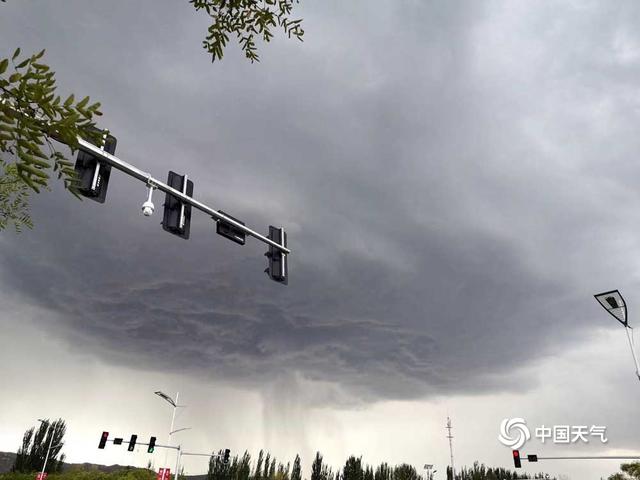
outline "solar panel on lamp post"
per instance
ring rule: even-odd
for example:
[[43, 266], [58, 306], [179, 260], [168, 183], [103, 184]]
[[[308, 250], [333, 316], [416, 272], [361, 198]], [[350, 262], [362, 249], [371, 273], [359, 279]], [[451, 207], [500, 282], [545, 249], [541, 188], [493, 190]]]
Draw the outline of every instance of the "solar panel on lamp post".
[[638, 361], [638, 356], [635, 349], [635, 343], [633, 334], [633, 330], [628, 321], [628, 314], [627, 305], [619, 290], [612, 290], [594, 295], [599, 304], [611, 315], [624, 326], [628, 339], [636, 370], [636, 375], [640, 381], [640, 365]]

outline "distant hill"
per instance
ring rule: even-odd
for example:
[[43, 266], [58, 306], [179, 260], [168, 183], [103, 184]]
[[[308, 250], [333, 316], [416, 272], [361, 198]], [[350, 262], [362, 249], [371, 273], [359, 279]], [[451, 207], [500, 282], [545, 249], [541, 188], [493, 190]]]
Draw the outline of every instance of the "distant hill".
[[[96, 470], [106, 472], [108, 473], [122, 469], [127, 468], [127, 466], [119, 465], [117, 464], [108, 466], [89, 463], [64, 463], [63, 470], [75, 469], [86, 470]], [[16, 454], [12, 452], [0, 452], [0, 474], [9, 472], [15, 461]], [[185, 479], [192, 480], [206, 480], [207, 474], [202, 475], [187, 475]]]
[[0, 452], [0, 473], [4, 473], [9, 472], [15, 461], [16, 454], [9, 452]]

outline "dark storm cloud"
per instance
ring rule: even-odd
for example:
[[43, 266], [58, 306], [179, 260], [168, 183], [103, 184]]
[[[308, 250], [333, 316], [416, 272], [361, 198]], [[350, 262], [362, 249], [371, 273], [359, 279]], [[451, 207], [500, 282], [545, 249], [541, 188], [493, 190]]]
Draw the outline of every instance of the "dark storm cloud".
[[[254, 240], [242, 249], [215, 235], [212, 222], [196, 212], [188, 243], [162, 232], [158, 215], [146, 220], [137, 213], [145, 188], [114, 172], [106, 205], [75, 201], [58, 189], [35, 200], [36, 229], [18, 237], [6, 232], [1, 235], [3, 288], [63, 315], [54, 325], [42, 319], [43, 327], [111, 361], [147, 368], [173, 368], [237, 382], [261, 383], [292, 371], [312, 379], [337, 382], [362, 399], [411, 398], [419, 395], [517, 389], [516, 370], [536, 357], [581, 339], [581, 329], [599, 321], [588, 297], [624, 271], [615, 260], [629, 254], [636, 244], [622, 222], [629, 209], [613, 210], [616, 200], [635, 201], [635, 195], [612, 186], [604, 146], [617, 139], [616, 159], [624, 165], [625, 181], [639, 177], [621, 115], [638, 116], [606, 88], [619, 73], [611, 59], [620, 24], [597, 24], [601, 11], [578, 12], [575, 22], [556, 26], [552, 7], [543, 5], [529, 18], [495, 4], [416, 4], [405, 2], [368, 11], [364, 2], [344, 7], [359, 14], [336, 14], [343, 4], [304, 5], [309, 39], [302, 45], [279, 41], [263, 50], [263, 64], [249, 65], [232, 49], [223, 64], [210, 65], [198, 46], [207, 24], [184, 5], [162, 4], [152, 10], [124, 2], [66, 2], [64, 7], [32, 3], [3, 7], [2, 36], [29, 47], [45, 46], [65, 88], [94, 94], [104, 102], [108, 126], [119, 137], [118, 154], [161, 178], [169, 168], [185, 170], [196, 183], [195, 195], [265, 231], [269, 223], [287, 226], [291, 245], [291, 283], [284, 289], [264, 276], [264, 248]], [[600, 27], [601, 55], [593, 57], [588, 33]], [[569, 66], [553, 66], [558, 57]]]

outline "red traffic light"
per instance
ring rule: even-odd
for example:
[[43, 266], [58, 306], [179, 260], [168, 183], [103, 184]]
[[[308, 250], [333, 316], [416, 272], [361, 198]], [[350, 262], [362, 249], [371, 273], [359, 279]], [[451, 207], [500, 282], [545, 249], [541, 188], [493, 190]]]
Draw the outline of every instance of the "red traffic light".
[[519, 450], [513, 450], [513, 456], [514, 464], [515, 468], [521, 468], [521, 460]]
[[108, 438], [109, 432], [105, 432], [107, 431], [103, 432], [98, 446], [99, 449], [104, 449]]

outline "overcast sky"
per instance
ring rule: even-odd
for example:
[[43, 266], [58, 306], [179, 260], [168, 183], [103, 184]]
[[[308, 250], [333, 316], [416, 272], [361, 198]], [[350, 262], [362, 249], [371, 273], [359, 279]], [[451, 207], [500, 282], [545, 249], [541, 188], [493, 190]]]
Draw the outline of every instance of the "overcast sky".
[[[161, 230], [162, 195], [154, 195], [157, 213], [149, 219], [139, 213], [147, 192], [141, 183], [113, 171], [105, 205], [76, 200], [57, 186], [33, 199], [34, 230], [18, 235], [8, 230], [0, 233], [1, 361], [0, 450], [15, 451], [25, 430], [43, 416], [64, 417], [69, 423], [68, 460], [145, 465], [149, 455], [112, 447], [96, 450], [99, 433], [166, 437], [171, 411], [152, 391], [178, 392], [188, 407], [179, 416], [180, 440], [188, 451], [267, 449], [286, 462], [299, 452], [307, 469], [317, 449], [336, 467], [351, 453], [370, 463], [434, 463], [443, 474], [449, 453], [444, 427], [448, 414], [453, 420], [456, 464], [511, 465], [511, 454], [497, 439], [501, 419], [523, 416], [530, 425], [607, 425], [608, 444], [542, 446], [536, 439], [524, 450], [561, 454], [639, 452], [638, 386], [623, 329], [594, 302], [592, 294], [619, 287], [629, 303], [632, 325], [639, 296], [639, 152], [640, 6], [637, 2], [454, 2], [305, 0], [295, 11], [304, 19], [305, 43], [279, 36], [260, 49], [261, 63], [250, 65], [236, 46], [229, 47], [222, 62], [213, 64], [201, 45], [209, 22], [185, 1], [10, 1], [0, 7], [0, 57], [9, 56], [18, 45], [27, 53], [45, 48], [63, 94], [90, 95], [104, 104], [102, 122], [118, 139], [117, 156], [163, 180], [170, 168], [194, 180], [194, 197], [266, 234], [270, 224], [287, 228], [290, 249], [290, 282], [286, 288], [267, 279], [264, 245], [251, 238], [243, 248], [215, 234], [214, 221], [195, 211], [188, 242]], [[572, 462], [539, 463], [536, 469], [594, 480], [615, 471], [619, 462]], [[188, 460], [187, 473], [206, 471], [206, 461]], [[163, 464], [163, 453], [154, 455], [155, 466]]]

